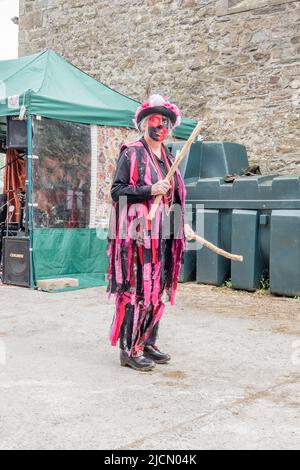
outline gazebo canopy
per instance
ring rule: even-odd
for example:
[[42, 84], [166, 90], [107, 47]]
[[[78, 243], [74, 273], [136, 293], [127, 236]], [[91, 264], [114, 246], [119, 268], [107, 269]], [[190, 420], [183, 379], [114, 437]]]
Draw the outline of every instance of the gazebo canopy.
[[[37, 54], [8, 61], [0, 61], [0, 116], [11, 116], [19, 114], [21, 105], [25, 104], [28, 113], [54, 119], [96, 125], [124, 127], [134, 128], [132, 120], [136, 110], [140, 103], [127, 97], [99, 82], [73, 65], [50, 49]], [[197, 123], [192, 119], [183, 119], [181, 124], [174, 133], [176, 137], [186, 139], [190, 134]]]

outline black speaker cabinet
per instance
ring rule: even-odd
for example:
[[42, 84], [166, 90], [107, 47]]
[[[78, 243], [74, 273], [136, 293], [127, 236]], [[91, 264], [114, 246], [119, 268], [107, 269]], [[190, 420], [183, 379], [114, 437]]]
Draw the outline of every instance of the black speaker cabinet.
[[27, 130], [27, 122], [22, 120], [22, 121], [10, 118], [8, 118], [7, 127], [7, 147], [11, 149], [18, 149], [23, 150], [27, 149], [28, 145]]
[[28, 238], [4, 237], [3, 240], [3, 283], [5, 284], [26, 287], [30, 287], [30, 243]]

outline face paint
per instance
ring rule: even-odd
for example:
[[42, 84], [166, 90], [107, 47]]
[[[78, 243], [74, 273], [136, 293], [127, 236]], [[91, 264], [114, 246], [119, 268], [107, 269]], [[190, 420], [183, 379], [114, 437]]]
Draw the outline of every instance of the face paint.
[[159, 114], [155, 114], [149, 118], [148, 123], [148, 131], [149, 135], [153, 140], [161, 142], [167, 137], [169, 128], [169, 122], [168, 118]]

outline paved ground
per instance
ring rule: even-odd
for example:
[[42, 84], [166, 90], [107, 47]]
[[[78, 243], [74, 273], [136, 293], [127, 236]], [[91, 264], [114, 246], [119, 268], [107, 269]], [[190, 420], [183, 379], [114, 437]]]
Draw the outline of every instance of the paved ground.
[[114, 306], [107, 300], [104, 288], [63, 294], [50, 294], [0, 286], [0, 361], [4, 362], [4, 349], [7, 363], [0, 366], [0, 449], [241, 449], [298, 449], [300, 441], [300, 302], [292, 299], [271, 298], [267, 296], [238, 293], [226, 290], [194, 285], [180, 286], [177, 308], [168, 310], [163, 322], [160, 343], [173, 357], [172, 364], [158, 367], [150, 374], [143, 374], [119, 367], [117, 350], [110, 347], [107, 339]]

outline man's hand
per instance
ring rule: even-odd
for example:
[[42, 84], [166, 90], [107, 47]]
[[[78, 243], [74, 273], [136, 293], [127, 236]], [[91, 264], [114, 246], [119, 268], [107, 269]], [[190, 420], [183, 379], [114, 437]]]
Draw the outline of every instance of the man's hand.
[[171, 187], [170, 183], [166, 180], [162, 180], [160, 181], [159, 181], [152, 186], [151, 191], [152, 196], [163, 195], [165, 195], [169, 191]]

